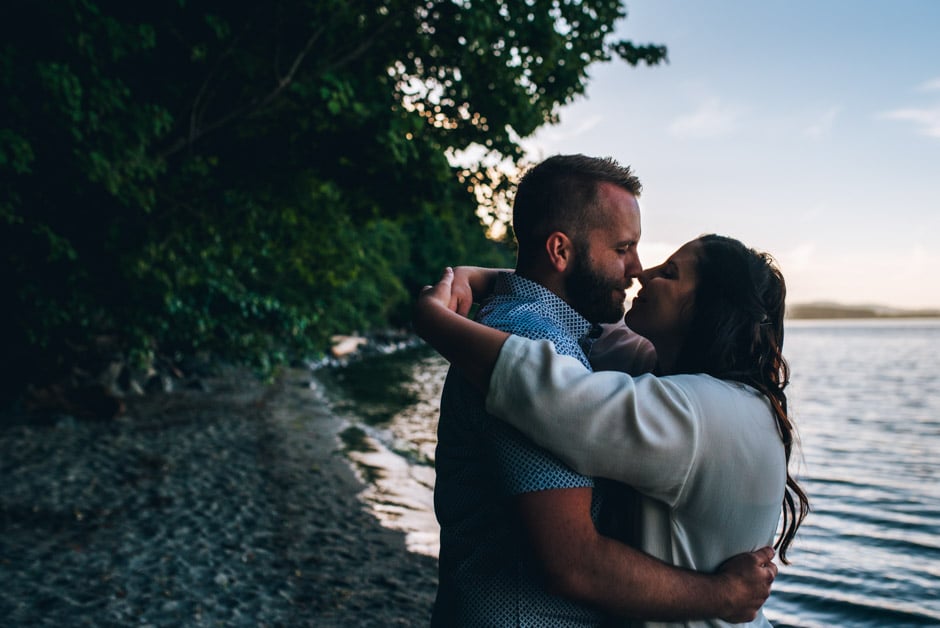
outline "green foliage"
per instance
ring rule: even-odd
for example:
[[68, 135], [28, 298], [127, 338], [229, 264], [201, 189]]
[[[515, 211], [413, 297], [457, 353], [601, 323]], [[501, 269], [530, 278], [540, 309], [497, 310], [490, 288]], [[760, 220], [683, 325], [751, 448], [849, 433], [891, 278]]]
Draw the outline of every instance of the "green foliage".
[[[17, 18], [0, 24], [0, 247], [10, 322], [4, 326], [8, 363], [21, 372], [45, 363], [65, 344], [82, 344], [98, 333], [118, 335], [134, 355], [210, 350], [268, 367], [281, 360], [324, 350], [332, 334], [407, 323], [410, 296], [448, 263], [512, 264], [509, 246], [486, 239], [467, 180], [480, 180], [484, 161], [523, 158], [517, 141], [555, 118], [558, 107], [584, 91], [589, 64], [618, 55], [631, 62], [657, 63], [665, 58], [664, 48], [606, 41], [624, 10], [617, 0], [442, 1], [424, 0], [282, 0], [269, 3], [130, 3], [111, 0], [17, 2]], [[476, 146], [487, 149], [479, 164], [457, 168], [446, 155]]]

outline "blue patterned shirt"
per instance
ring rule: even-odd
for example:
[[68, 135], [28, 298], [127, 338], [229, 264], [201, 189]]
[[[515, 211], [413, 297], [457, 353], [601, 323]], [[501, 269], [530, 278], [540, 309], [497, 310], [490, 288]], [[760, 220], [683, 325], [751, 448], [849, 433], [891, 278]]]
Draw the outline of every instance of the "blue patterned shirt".
[[[577, 474], [547, 452], [534, 445], [518, 432], [485, 412], [484, 397], [466, 381], [456, 368], [450, 368], [442, 395], [436, 458], [435, 512], [441, 525], [440, 579], [432, 626], [564, 627], [598, 625], [603, 617], [597, 610], [548, 593], [543, 585], [540, 566], [530, 551], [526, 533], [513, 509], [512, 497], [524, 493], [550, 489], [594, 487], [593, 479]], [[481, 308], [477, 321], [527, 338], [552, 340], [558, 352], [575, 357], [590, 369], [586, 355], [596, 328], [550, 290], [533, 282], [509, 273], [499, 275], [493, 297]], [[592, 502], [592, 515], [596, 518], [599, 502], [596, 490]]]

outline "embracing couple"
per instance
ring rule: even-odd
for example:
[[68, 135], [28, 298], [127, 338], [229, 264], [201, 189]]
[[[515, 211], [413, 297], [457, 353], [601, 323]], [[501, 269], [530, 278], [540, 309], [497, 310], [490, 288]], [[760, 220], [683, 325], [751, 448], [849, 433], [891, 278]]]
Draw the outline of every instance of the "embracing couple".
[[[452, 364], [442, 395], [436, 462], [435, 510], [441, 526], [440, 582], [432, 620], [434, 626], [520, 626], [681, 625], [770, 624], [760, 611], [776, 573], [773, 544], [782, 561], [808, 508], [807, 498], [787, 468], [795, 433], [784, 393], [789, 371], [782, 355], [785, 284], [772, 259], [729, 238], [707, 235], [685, 244], [660, 266], [642, 270], [636, 248], [640, 237], [639, 182], [630, 170], [610, 160], [563, 154], [546, 160], [526, 173], [519, 185], [512, 212], [519, 257], [514, 273], [461, 266], [421, 293], [415, 312], [415, 329]], [[636, 277], [642, 287], [623, 323], [625, 292]], [[464, 317], [474, 301], [483, 303], [474, 322]]]

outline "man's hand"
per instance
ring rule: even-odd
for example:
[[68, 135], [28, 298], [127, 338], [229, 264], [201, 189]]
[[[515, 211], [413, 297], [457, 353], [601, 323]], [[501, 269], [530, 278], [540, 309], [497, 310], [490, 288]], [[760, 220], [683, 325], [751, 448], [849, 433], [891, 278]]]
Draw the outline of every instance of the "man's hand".
[[752, 621], [771, 593], [771, 586], [777, 574], [777, 567], [772, 561], [775, 552], [769, 546], [753, 552], [734, 556], [723, 563], [716, 574], [725, 581], [721, 587], [727, 611], [721, 614], [721, 619], [734, 623], [739, 623]]

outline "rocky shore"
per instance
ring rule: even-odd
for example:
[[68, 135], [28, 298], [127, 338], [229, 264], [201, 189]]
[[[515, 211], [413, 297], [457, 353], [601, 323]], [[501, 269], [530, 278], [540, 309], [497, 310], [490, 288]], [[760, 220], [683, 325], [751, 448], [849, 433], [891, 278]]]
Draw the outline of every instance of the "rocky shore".
[[436, 560], [406, 551], [402, 535], [381, 527], [356, 498], [362, 488], [342, 453], [337, 435], [343, 428], [308, 370], [291, 370], [267, 386], [244, 372], [229, 370], [205, 379], [203, 388], [127, 398], [124, 414], [105, 422], [62, 416], [45, 424], [9, 416], [0, 425], [0, 612], [4, 626], [427, 626], [436, 584]]

